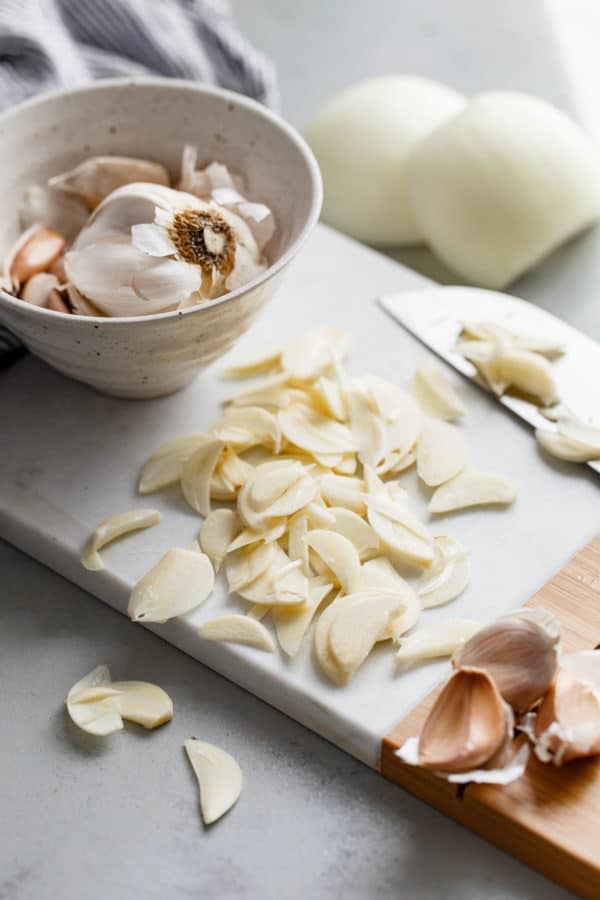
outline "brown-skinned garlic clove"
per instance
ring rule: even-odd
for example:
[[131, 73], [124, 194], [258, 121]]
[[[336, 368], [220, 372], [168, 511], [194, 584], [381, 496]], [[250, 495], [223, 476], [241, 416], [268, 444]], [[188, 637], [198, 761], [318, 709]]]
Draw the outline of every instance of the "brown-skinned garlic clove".
[[524, 713], [543, 696], [550, 686], [556, 672], [560, 634], [560, 627], [556, 619], [544, 610], [523, 610], [505, 616], [482, 628], [460, 648], [453, 658], [453, 665], [457, 668], [472, 666], [486, 670], [494, 680], [504, 700], [518, 713]]
[[506, 740], [509, 722], [502, 697], [489, 674], [479, 668], [465, 667], [455, 671], [438, 697], [423, 727], [419, 741], [419, 765], [432, 770], [451, 773], [467, 771], [482, 766], [496, 755]]

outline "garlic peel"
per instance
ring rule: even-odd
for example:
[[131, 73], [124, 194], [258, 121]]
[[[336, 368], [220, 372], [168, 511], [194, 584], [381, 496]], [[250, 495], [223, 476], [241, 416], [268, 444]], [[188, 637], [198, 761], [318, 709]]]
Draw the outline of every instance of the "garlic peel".
[[[514, 754], [508, 763], [500, 767], [494, 767], [491, 763], [489, 768], [478, 768], [459, 773], [435, 772], [437, 776], [453, 784], [466, 784], [470, 783], [485, 784], [492, 784], [505, 786], [519, 779], [525, 772], [529, 758], [529, 748], [525, 743]], [[399, 749], [394, 754], [406, 764], [416, 766], [420, 765], [419, 758], [419, 737], [412, 737], [407, 739]]]
[[197, 631], [198, 635], [205, 640], [220, 641], [248, 645], [269, 652], [274, 652], [275, 646], [272, 638], [269, 632], [261, 622], [248, 616], [231, 614], [217, 617], [206, 622]]
[[212, 591], [214, 583], [214, 572], [208, 556], [196, 550], [173, 548], [166, 553], [157, 564], [138, 581], [131, 594], [127, 612], [132, 621], [142, 621], [146, 623], [163, 623], [172, 618], [189, 612], [201, 604]]
[[204, 823], [208, 825], [220, 818], [236, 803], [241, 793], [243, 778], [239, 765], [233, 757], [217, 746], [192, 738], [185, 741], [184, 746], [190, 763], [199, 783], [201, 810]]
[[148, 528], [160, 523], [162, 517], [159, 511], [152, 509], [135, 509], [114, 515], [103, 521], [97, 526], [81, 557], [81, 561], [85, 568], [94, 571], [104, 569], [104, 564], [98, 551], [107, 544], [125, 535], [137, 530]]

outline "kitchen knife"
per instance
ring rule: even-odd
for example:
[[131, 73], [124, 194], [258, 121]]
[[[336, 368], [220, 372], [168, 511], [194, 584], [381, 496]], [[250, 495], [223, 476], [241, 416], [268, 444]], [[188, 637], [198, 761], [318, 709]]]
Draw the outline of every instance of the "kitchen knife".
[[[493, 322], [515, 331], [550, 339], [563, 346], [565, 352], [551, 364], [561, 402], [580, 419], [600, 428], [600, 345], [549, 313], [526, 301], [501, 293], [476, 288], [451, 286], [421, 289], [380, 297], [378, 301], [382, 309], [455, 369], [482, 388], [492, 393], [478, 376], [475, 366], [453, 349], [464, 322]], [[505, 394], [497, 400], [533, 427], [551, 430], [557, 427], [545, 417], [534, 403], [520, 397]], [[600, 460], [587, 463], [600, 474]]]

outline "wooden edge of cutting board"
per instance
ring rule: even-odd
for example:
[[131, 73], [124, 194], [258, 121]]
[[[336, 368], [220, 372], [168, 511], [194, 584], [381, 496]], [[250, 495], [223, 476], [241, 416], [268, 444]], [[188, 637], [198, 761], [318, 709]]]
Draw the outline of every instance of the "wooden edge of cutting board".
[[[533, 755], [522, 778], [505, 787], [471, 784], [462, 788], [447, 783], [424, 770], [404, 764], [394, 753], [410, 735], [418, 735], [440, 689], [434, 691], [382, 740], [380, 773], [517, 858], [584, 897], [598, 899], [600, 895], [600, 758], [576, 761], [562, 768], [542, 764]], [[578, 554], [528, 601], [527, 606], [545, 606], [563, 623], [563, 650], [590, 649], [600, 645], [600, 534]]]

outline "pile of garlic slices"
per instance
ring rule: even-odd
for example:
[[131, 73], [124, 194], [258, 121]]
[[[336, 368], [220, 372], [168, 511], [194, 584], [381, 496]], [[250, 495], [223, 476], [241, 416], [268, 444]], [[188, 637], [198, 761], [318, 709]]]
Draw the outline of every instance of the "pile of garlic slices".
[[353, 85], [330, 100], [307, 129], [307, 137], [324, 175], [324, 220], [363, 241], [380, 246], [407, 246], [424, 243], [453, 271], [468, 283], [500, 290], [540, 262], [546, 255], [600, 219], [600, 160], [597, 149], [574, 121], [547, 101], [521, 93], [496, 90], [467, 99], [446, 85], [419, 77], [400, 75], [373, 79]]
[[115, 156], [98, 156], [85, 159], [73, 169], [50, 178], [44, 185], [30, 185], [23, 194], [19, 218], [23, 231], [4, 259], [1, 287], [27, 303], [64, 313], [99, 316], [140, 316], [182, 308], [224, 295], [254, 279], [267, 268], [266, 247], [275, 232], [274, 216], [266, 205], [246, 199], [243, 179], [216, 161], [198, 168], [196, 148], [184, 146], [180, 176], [173, 186], [168, 170], [159, 163], [143, 159]]
[[[270, 620], [283, 652], [294, 657], [314, 620], [313, 653], [322, 672], [336, 684], [346, 684], [380, 641], [394, 641], [403, 664], [450, 653], [478, 627], [474, 622], [451, 620], [445, 635], [411, 632], [425, 609], [447, 603], [464, 591], [470, 579], [469, 553], [457, 540], [443, 533], [435, 535], [412, 509], [398, 475], [412, 468], [431, 494], [429, 509], [432, 515], [485, 504], [510, 504], [517, 493], [511, 480], [474, 468], [462, 429], [451, 422], [464, 414], [463, 404], [437, 364], [429, 358], [417, 370], [412, 392], [371, 374], [351, 378], [342, 364], [350, 345], [349, 334], [325, 326], [291, 338], [266, 355], [228, 370], [226, 378], [259, 376], [250, 387], [227, 400], [222, 418], [207, 433], [189, 434], [170, 441], [154, 453], [142, 468], [138, 491], [145, 495], [179, 482], [186, 501], [204, 519], [197, 548], [173, 548], [141, 579], [130, 597], [129, 614], [134, 621], [162, 622], [198, 607], [212, 592], [215, 573], [223, 567], [229, 590], [246, 605], [246, 613], [222, 615], [205, 623], [198, 632], [203, 639], [233, 641], [273, 651], [273, 638], [265, 623]], [[132, 527], [146, 518], [132, 515]], [[406, 577], [420, 575], [411, 586]]]
[[424, 723], [419, 737], [409, 737], [395, 754], [404, 762], [428, 769], [447, 781], [464, 784], [470, 782], [507, 784], [523, 775], [529, 756], [529, 744], [525, 741], [514, 742], [515, 735], [526, 734], [539, 761], [560, 766], [573, 760], [600, 754], [600, 650], [587, 650], [566, 654], [560, 652], [561, 625], [551, 613], [541, 607], [524, 608], [507, 614], [479, 630], [456, 650], [452, 661], [454, 672], [442, 688]]

